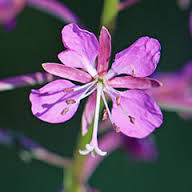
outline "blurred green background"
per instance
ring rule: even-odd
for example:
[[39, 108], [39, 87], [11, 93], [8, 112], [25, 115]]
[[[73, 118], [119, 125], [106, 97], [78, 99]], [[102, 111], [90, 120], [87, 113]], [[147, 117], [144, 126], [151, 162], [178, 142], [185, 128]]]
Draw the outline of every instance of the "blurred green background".
[[[100, 165], [89, 181], [91, 186], [105, 192], [129, 191], [134, 192], [154, 192], [171, 191], [178, 192], [183, 191], [188, 192], [192, 191], [191, 179], [192, 167], [192, 151], [191, 147], [192, 125], [192, 120], [184, 120], [175, 113], [168, 112], [164, 112], [164, 122], [161, 128], [157, 129], [154, 134], [159, 152], [159, 157], [157, 161], [153, 163], [135, 163], [126, 156], [123, 151], [118, 150], [104, 160]], [[178, 69], [192, 58], [192, 42], [189, 32], [189, 10], [185, 11], [180, 10], [177, 5], [175, 0], [163, 0], [159, 1], [155, 0], [141, 0], [141, 2], [128, 9], [121, 12], [117, 19], [116, 29], [113, 34], [113, 54], [127, 47], [139, 37], [147, 35], [158, 39], [162, 46], [162, 53], [160, 62], [156, 71], [173, 71]], [[0, 30], [0, 61], [1, 67], [0, 78], [12, 76], [39, 71], [43, 71], [40, 63], [47, 62], [58, 62], [57, 54], [63, 50], [61, 38], [61, 33], [64, 23], [47, 14], [28, 7], [17, 17], [17, 28], [12, 32], [5, 32], [2, 27]], [[31, 88], [22, 88], [12, 91], [0, 92], [0, 127], [5, 128], [9, 128], [23, 133], [49, 149], [62, 155], [70, 157], [75, 146], [77, 136], [80, 130], [80, 123], [83, 106], [81, 106], [75, 116], [69, 121], [63, 124], [54, 125], [42, 122], [33, 116], [30, 110], [30, 105], [28, 97]], [[16, 149], [8, 148], [0, 145], [0, 191], [13, 192], [54, 192], [58, 186], [62, 184], [63, 170], [35, 160], [29, 163], [25, 163], [20, 160]], [[64, 3], [74, 10], [79, 17], [92, 32], [98, 34], [103, 1], [99, 0], [92, 1], [88, 0], [79, 1], [75, 0], [63, 0]]]

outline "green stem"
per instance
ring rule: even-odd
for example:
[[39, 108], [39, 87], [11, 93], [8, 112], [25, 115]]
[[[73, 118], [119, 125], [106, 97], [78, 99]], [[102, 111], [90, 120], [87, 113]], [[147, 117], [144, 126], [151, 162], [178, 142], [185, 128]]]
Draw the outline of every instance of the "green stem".
[[66, 191], [69, 192], [85, 192], [85, 190], [83, 187], [81, 180], [81, 175], [83, 171], [85, 164], [85, 162], [86, 156], [79, 153], [79, 149], [84, 149], [86, 144], [90, 142], [92, 136], [93, 126], [93, 121], [86, 135], [85, 136], [81, 136], [80, 134], [78, 144], [74, 154], [74, 158], [72, 164], [72, 166], [68, 168], [67, 173], [64, 178], [64, 186]]
[[115, 24], [115, 20], [117, 15], [118, 15], [118, 9], [119, 1], [121, 0], [105, 0], [104, 3], [103, 13], [102, 16], [101, 20], [101, 24], [108, 28], [109, 31], [112, 32], [112, 30]]

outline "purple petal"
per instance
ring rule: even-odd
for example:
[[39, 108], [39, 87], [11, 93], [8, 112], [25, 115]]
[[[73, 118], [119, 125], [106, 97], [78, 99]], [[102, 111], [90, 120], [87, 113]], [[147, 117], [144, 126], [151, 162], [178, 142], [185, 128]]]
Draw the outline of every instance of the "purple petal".
[[102, 27], [99, 38], [99, 47], [98, 62], [97, 69], [98, 73], [100, 73], [107, 72], [108, 66], [109, 61], [111, 53], [111, 38], [110, 34], [106, 28], [104, 27]]
[[158, 153], [156, 148], [155, 141], [153, 137], [149, 137], [142, 139], [137, 139], [124, 136], [123, 138], [124, 148], [129, 155], [130, 155], [133, 160], [138, 161], [144, 161], [151, 162], [156, 160], [157, 158]]
[[126, 76], [122, 77], [116, 77], [108, 81], [109, 86], [113, 87], [114, 88], [122, 88], [139, 89], [147, 89], [160, 87], [162, 84], [158, 81], [154, 79], [146, 78], [135, 77], [129, 76]]
[[88, 73], [82, 71], [75, 68], [70, 67], [62, 65], [63, 64], [51, 63], [45, 63], [42, 65], [45, 71], [47, 71], [47, 72], [57, 76], [71, 80], [77, 81], [83, 83], [91, 82], [92, 78]]
[[[76, 52], [83, 57], [86, 62], [89, 62], [89, 65], [95, 66], [95, 62], [94, 64], [96, 57], [98, 54], [98, 46], [99, 48], [98, 42], [94, 34], [89, 32], [86, 30], [81, 29], [75, 24], [70, 24], [66, 26], [65, 26], [62, 31], [62, 39], [65, 47]], [[82, 68], [84, 68], [83, 66]], [[74, 61], [75, 63], [75, 60]]]
[[48, 0], [28, 0], [28, 4], [31, 6], [36, 8], [47, 12], [55, 16], [56, 16], [65, 22], [72, 23], [80, 23], [80, 21], [79, 19], [72, 10], [71, 10], [62, 3], [58, 1]]
[[119, 127], [121, 132], [126, 135], [130, 137], [141, 138], [143, 138], [147, 136], [155, 130], [155, 128], [160, 126], [162, 122], [163, 119], [162, 114], [160, 109], [153, 99], [153, 98], [148, 95], [144, 92], [139, 90], [130, 90], [128, 91], [122, 92], [122, 95], [120, 99], [120, 106], [115, 103], [116, 102], [113, 103], [112, 114], [113, 119], [117, 127], [118, 126]]
[[128, 74], [133, 75], [137, 77], [145, 77], [151, 75], [154, 71], [155, 70], [160, 58], [160, 51], [161, 47], [159, 42], [155, 39], [147, 37], [143, 37], [139, 39], [128, 48], [124, 50], [117, 54], [115, 58], [115, 62], [112, 65], [112, 70], [117, 74]]
[[80, 93], [63, 91], [66, 89], [71, 88], [75, 88], [76, 86], [72, 83], [70, 81], [64, 80], [56, 80], [50, 83], [49, 83], [40, 89], [38, 90], [32, 90], [30, 95], [30, 99], [32, 106], [32, 113], [38, 118], [44, 121], [51, 123], [61, 123], [66, 121], [73, 117], [78, 107], [79, 103], [78, 101], [75, 106], [71, 109], [69, 111], [70, 104], [66, 104], [68, 100], [74, 100], [74, 101], [78, 98]]
[[95, 92], [89, 97], [84, 109], [82, 117], [82, 135], [85, 135], [87, 133], [89, 126], [90, 128], [90, 124], [91, 124], [94, 117], [95, 110], [96, 106], [96, 92]]
[[86, 71], [86, 66], [84, 65], [84, 61], [81, 55], [80, 55], [76, 52], [72, 50], [71, 50], [68, 49], [64, 51], [58, 54], [58, 57], [61, 62], [67, 66], [72, 67], [85, 69]]

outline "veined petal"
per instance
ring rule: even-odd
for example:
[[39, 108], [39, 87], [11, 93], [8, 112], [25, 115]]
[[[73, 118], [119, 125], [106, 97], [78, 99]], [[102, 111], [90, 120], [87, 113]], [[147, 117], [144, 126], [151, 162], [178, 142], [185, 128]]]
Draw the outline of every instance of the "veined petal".
[[111, 38], [110, 34], [107, 29], [103, 26], [100, 33], [99, 40], [99, 47], [98, 62], [97, 69], [98, 73], [100, 73], [107, 72], [108, 66], [109, 61], [111, 53]]
[[87, 83], [87, 82], [91, 81], [92, 77], [87, 73], [83, 71], [79, 70], [78, 69], [67, 66], [61, 65], [63, 64], [51, 63], [45, 63], [41, 66], [43, 66], [44, 70], [54, 75], [64, 78], [76, 81], [83, 83]]
[[65, 47], [76, 52], [80, 55], [88, 60], [90, 65], [92, 65], [94, 68], [95, 62], [94, 64], [97, 54], [98, 56], [98, 48], [99, 46], [98, 41], [94, 34], [89, 32], [86, 30], [81, 29], [75, 24], [70, 24], [66, 26], [65, 26], [62, 31], [62, 39]]
[[85, 57], [81, 55], [75, 51], [73, 50], [68, 49], [58, 54], [58, 57], [62, 63], [70, 67], [80, 68], [85, 70], [86, 71], [93, 77], [98, 74], [97, 73], [97, 72], [95, 68], [94, 69], [94, 65], [90, 64], [89, 60]]
[[64, 64], [68, 66], [77, 68], [81, 68], [86, 70], [86, 66], [84, 65], [84, 61], [81, 55], [80, 55], [76, 52], [72, 50], [66, 49], [68, 50], [63, 51], [60, 53], [58, 55], [59, 60]]
[[56, 80], [50, 83], [49, 83], [40, 89], [38, 90], [32, 90], [30, 95], [30, 99], [32, 106], [32, 113], [38, 118], [44, 121], [51, 123], [61, 123], [66, 121], [70, 119], [75, 113], [78, 107], [79, 103], [78, 101], [75, 106], [69, 110], [69, 109], [71, 105], [66, 102], [69, 101], [74, 101], [78, 98], [81, 93], [77, 92], [65, 92], [64, 90], [69, 88], [73, 88], [78, 87], [69, 81], [65, 80]]
[[135, 77], [129, 76], [125, 76], [123, 77], [115, 77], [109, 80], [108, 82], [109, 86], [113, 87], [114, 88], [122, 88], [139, 89], [147, 89], [160, 87], [162, 84], [158, 81], [154, 79], [148, 78]]
[[116, 102], [113, 102], [112, 115], [113, 119], [115, 123], [119, 128], [122, 133], [130, 137], [139, 138], [143, 138], [147, 136], [152, 132], [156, 129], [155, 128], [160, 126], [163, 120], [162, 113], [160, 109], [153, 99], [153, 98], [148, 95], [144, 92], [139, 90], [130, 90], [128, 91], [122, 92], [122, 95], [120, 99], [120, 104], [116, 104]]
[[155, 70], [160, 58], [160, 51], [161, 47], [159, 42], [155, 39], [147, 37], [144, 37], [140, 38], [128, 48], [122, 51], [116, 55], [114, 63], [112, 65], [112, 69], [111, 69], [116, 75], [119, 74], [128, 74], [133, 75], [137, 77], [145, 77], [151, 75], [154, 71]]
[[82, 135], [85, 135], [87, 133], [89, 126], [90, 128], [90, 124], [91, 124], [94, 117], [95, 110], [96, 106], [96, 92], [95, 92], [89, 97], [84, 109], [82, 117]]

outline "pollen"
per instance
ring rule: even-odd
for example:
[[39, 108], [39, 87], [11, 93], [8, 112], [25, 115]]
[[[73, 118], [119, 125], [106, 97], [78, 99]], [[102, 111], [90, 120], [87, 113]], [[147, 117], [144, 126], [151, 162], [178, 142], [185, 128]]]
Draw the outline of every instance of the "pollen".
[[120, 127], [119, 127], [114, 123], [113, 122], [113, 127], [118, 134], [120, 131]]
[[73, 99], [69, 99], [65, 101], [67, 104], [75, 104], [77, 102]]
[[61, 115], [65, 115], [69, 110], [69, 108], [65, 108], [61, 113]]
[[129, 115], [128, 117], [129, 117], [131, 123], [134, 124], [135, 124], [135, 118]]
[[116, 99], [116, 103], [119, 107], [120, 103], [120, 95], [118, 95]]
[[62, 91], [67, 92], [73, 92], [75, 90], [72, 88], [66, 88]]
[[103, 117], [102, 120], [106, 120], [108, 118], [108, 114], [107, 109], [104, 109], [103, 113]]

